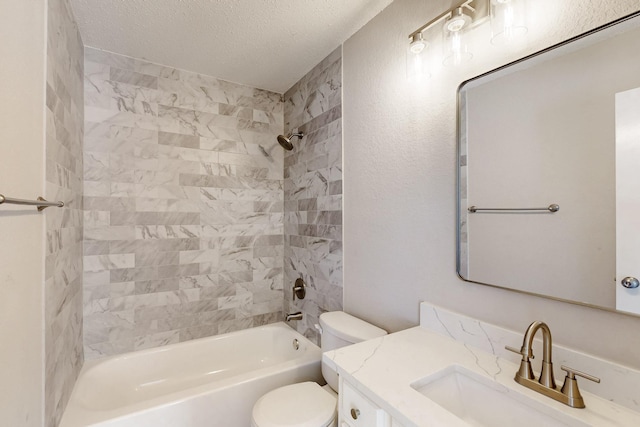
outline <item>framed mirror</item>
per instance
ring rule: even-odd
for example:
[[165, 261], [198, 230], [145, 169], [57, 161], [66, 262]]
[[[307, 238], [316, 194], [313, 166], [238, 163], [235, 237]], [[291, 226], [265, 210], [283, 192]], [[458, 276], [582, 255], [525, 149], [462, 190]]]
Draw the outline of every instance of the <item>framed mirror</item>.
[[640, 11], [631, 15], [462, 83], [458, 92], [458, 210], [457, 273], [463, 280], [605, 309], [640, 315], [640, 280]]

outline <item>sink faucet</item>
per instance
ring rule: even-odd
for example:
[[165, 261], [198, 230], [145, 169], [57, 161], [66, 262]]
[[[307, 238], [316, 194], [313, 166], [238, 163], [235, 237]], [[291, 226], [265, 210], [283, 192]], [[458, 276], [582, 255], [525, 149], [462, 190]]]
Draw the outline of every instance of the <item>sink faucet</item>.
[[[532, 349], [534, 337], [538, 330], [542, 330], [543, 338], [543, 358], [539, 383], [547, 387], [552, 388], [556, 387], [553, 370], [552, 359], [552, 338], [550, 330], [546, 323], [539, 321], [535, 321], [528, 327], [523, 340], [522, 353], [529, 355], [529, 357], [533, 358], [533, 353]], [[532, 377], [528, 377], [527, 379], [532, 379]], [[525, 358], [523, 355], [523, 361]], [[531, 366], [529, 362], [529, 368]]]
[[[554, 399], [575, 408], [585, 408], [584, 400], [581, 395], [575, 378], [576, 374], [599, 384], [600, 379], [565, 366], [561, 366], [561, 369], [567, 372], [564, 384], [560, 390], [556, 389], [552, 361], [552, 339], [550, 330], [547, 324], [541, 321], [535, 321], [530, 324], [525, 333], [522, 346], [520, 350], [507, 346], [505, 348], [522, 356], [519, 368], [515, 375], [515, 381], [524, 386]], [[534, 358], [533, 351], [533, 341], [538, 330], [542, 330], [543, 338], [543, 357], [541, 371], [538, 381], [535, 377], [530, 360]]]

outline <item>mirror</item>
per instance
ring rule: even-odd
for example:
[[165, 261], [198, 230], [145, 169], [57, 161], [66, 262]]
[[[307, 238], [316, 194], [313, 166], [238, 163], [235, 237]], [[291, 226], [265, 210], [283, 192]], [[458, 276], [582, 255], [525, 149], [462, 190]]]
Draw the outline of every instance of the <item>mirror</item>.
[[462, 83], [458, 93], [458, 274], [464, 280], [621, 312], [640, 314], [640, 291], [629, 278], [640, 276], [640, 109], [640, 11], [607, 25]]

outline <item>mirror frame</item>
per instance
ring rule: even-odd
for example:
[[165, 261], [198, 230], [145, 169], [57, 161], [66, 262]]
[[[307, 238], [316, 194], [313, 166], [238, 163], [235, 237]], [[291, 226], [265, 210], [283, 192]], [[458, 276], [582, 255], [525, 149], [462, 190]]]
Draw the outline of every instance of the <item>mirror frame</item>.
[[510, 67], [532, 59], [549, 52], [632, 19], [640, 17], [640, 10], [615, 20], [578, 35], [496, 68], [464, 81], [458, 86], [457, 93], [456, 138], [456, 208], [456, 275], [465, 282], [482, 285], [494, 288], [507, 290], [521, 294], [529, 295], [557, 301], [634, 317], [640, 317], [640, 314], [628, 312], [584, 302], [566, 299], [534, 292], [515, 289], [504, 286], [471, 280], [463, 277], [460, 271], [461, 265], [461, 255], [462, 207], [461, 199], [462, 167], [467, 165], [462, 165], [463, 127], [466, 123], [462, 120], [461, 111], [463, 103], [461, 93], [465, 86], [475, 81], [506, 69]]

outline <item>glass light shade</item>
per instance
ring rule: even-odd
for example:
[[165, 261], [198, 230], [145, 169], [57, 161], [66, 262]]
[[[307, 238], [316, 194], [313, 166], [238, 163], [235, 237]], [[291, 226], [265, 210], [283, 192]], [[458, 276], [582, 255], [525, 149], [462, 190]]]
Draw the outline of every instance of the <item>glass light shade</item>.
[[526, 16], [526, 0], [491, 0], [490, 10], [492, 35], [491, 44], [498, 45], [506, 44], [519, 37], [527, 33]]
[[411, 45], [407, 50], [406, 58], [407, 78], [411, 83], [418, 83], [431, 77], [428, 57], [429, 49], [426, 47], [416, 53], [414, 48], [413, 50]]
[[468, 29], [462, 29], [458, 31], [448, 31], [446, 26], [444, 27], [443, 42], [443, 65], [446, 67], [454, 67], [469, 61], [473, 58], [473, 54], [470, 52], [467, 41], [468, 33]]

